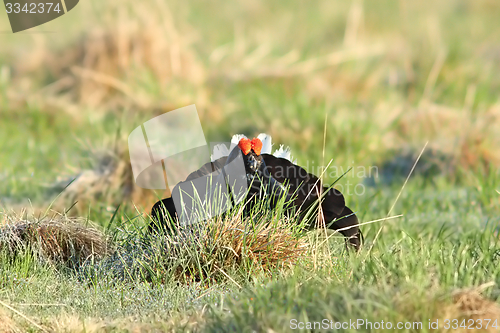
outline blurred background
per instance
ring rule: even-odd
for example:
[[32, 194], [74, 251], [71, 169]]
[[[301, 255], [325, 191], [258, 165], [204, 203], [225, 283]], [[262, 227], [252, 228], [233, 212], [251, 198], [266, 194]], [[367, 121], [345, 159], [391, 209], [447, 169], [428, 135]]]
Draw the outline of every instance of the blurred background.
[[[226, 1], [82, 0], [75, 9], [58, 19], [24, 32], [11, 34], [6, 12], [0, 13], [0, 202], [3, 210], [45, 211], [49, 206], [58, 212], [72, 207], [72, 212], [106, 222], [119, 204], [136, 213], [147, 212], [154, 201], [169, 194], [143, 190], [134, 185], [128, 156], [127, 137], [131, 130], [155, 116], [186, 105], [196, 104], [207, 141], [227, 141], [235, 132], [255, 136], [262, 131], [271, 134], [276, 148], [281, 144], [290, 145], [298, 163], [315, 173], [330, 162], [333, 171], [353, 169], [337, 183], [347, 195], [348, 206], [354, 207], [363, 220], [382, 217], [389, 208], [424, 144], [430, 142], [416, 169], [410, 192], [418, 193], [411, 208], [425, 213], [433, 207], [442, 211], [449, 205], [475, 207], [486, 212], [498, 212], [500, 194], [496, 194], [500, 161], [500, 24], [500, 2], [493, 0], [374, 1], [350, 0], [282, 1], [244, 0]], [[334, 182], [340, 172], [325, 172], [325, 181]]]

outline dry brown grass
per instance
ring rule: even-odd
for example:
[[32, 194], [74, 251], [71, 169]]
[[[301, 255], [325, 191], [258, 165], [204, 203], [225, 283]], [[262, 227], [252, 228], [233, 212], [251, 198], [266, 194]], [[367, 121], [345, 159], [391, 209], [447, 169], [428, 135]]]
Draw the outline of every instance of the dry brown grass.
[[390, 134], [396, 141], [403, 142], [403, 141], [416, 143], [424, 138], [431, 141], [431, 148], [450, 156], [450, 161], [455, 167], [459, 166], [465, 169], [480, 170], [484, 172], [489, 172], [491, 168], [500, 165], [500, 154], [496, 148], [500, 143], [497, 133], [500, 131], [500, 106], [495, 105], [484, 111], [482, 117], [477, 117], [468, 110], [463, 110], [432, 104], [425, 104], [421, 107], [407, 112], [401, 113], [396, 123], [396, 131]]
[[53, 204], [53, 209], [57, 211], [64, 211], [71, 207], [67, 214], [74, 216], [81, 216], [85, 214], [91, 209], [96, 209], [96, 205], [102, 206], [108, 211], [112, 212], [120, 205], [125, 203], [137, 208], [147, 214], [155, 202], [162, 198], [170, 196], [169, 190], [157, 191], [142, 188], [135, 184], [127, 146], [120, 143], [110, 148], [96, 148], [90, 147], [86, 148], [92, 159], [92, 165], [90, 169], [79, 170], [74, 167], [70, 169], [76, 170], [77, 174], [70, 177], [63, 177], [49, 187], [59, 194]]
[[226, 221], [219, 220], [209, 225], [202, 241], [202, 247], [206, 250], [201, 254], [206, 262], [210, 262], [214, 257], [219, 259], [214, 262], [214, 269], [220, 269], [242, 264], [245, 259], [250, 266], [265, 272], [272, 272], [278, 269], [294, 267], [307, 251], [308, 245], [304, 239], [294, 235], [289, 225], [283, 218], [273, 222], [266, 223], [262, 221], [253, 225], [249, 219], [243, 219], [239, 214]]
[[2, 309], [0, 309], [0, 332], [5, 333], [15, 333], [22, 332], [21, 330], [15, 323], [7, 312]]
[[[500, 105], [494, 104], [474, 113], [466, 108], [462, 109], [423, 101], [416, 108], [409, 105], [403, 106], [397, 103], [382, 102], [373, 110], [360, 109], [355, 111], [356, 116], [361, 123], [370, 122], [378, 128], [378, 135], [374, 136], [373, 132], [364, 132], [359, 130], [360, 137], [364, 137], [363, 142], [371, 142], [365, 149], [377, 157], [398, 159], [401, 153], [410, 153], [415, 155], [408, 159], [411, 164], [425, 143], [430, 141], [424, 157], [423, 163], [431, 162], [444, 174], [456, 176], [460, 170], [488, 174], [495, 171], [500, 165], [500, 152], [496, 147], [500, 146], [500, 139], [497, 134], [500, 130]], [[350, 122], [353, 110], [342, 109], [337, 112], [334, 120], [330, 120], [332, 126], [339, 122]], [[372, 157], [371, 163], [375, 162], [380, 163], [376, 157]], [[389, 155], [382, 152], [392, 152]], [[339, 137], [339, 144], [343, 143]]]
[[[241, 214], [237, 214], [225, 218], [217, 217], [203, 225], [180, 227], [179, 231], [171, 235], [166, 235], [158, 238], [145, 249], [141, 249], [121, 251], [123, 259], [119, 262], [129, 262], [133, 265], [137, 262], [144, 262], [141, 268], [147, 266], [149, 272], [160, 272], [162, 280], [170, 276], [174, 279], [184, 283], [201, 282], [208, 284], [219, 281], [230, 281], [238, 286], [237, 280], [259, 275], [271, 275], [285, 272], [307, 258], [308, 243], [305, 238], [296, 234], [283, 219], [272, 221], [266, 218], [258, 219], [253, 226], [249, 219], [242, 219]], [[134, 256], [137, 251], [141, 252], [140, 256], [127, 259], [127, 256]]]
[[[467, 332], [471, 331], [492, 332], [498, 332], [498, 329], [491, 327], [497, 319], [497, 325], [500, 324], [500, 305], [497, 303], [484, 297], [481, 293], [484, 289], [493, 285], [493, 283], [489, 283], [474, 288], [462, 289], [458, 289], [450, 293], [445, 293], [435, 290], [431, 291], [426, 294], [417, 296], [409, 294], [400, 295], [394, 299], [397, 306], [398, 312], [401, 316], [401, 320], [413, 320], [423, 322], [424, 327], [429, 324], [414, 314], [422, 314], [422, 308], [427, 308], [432, 312], [431, 321], [434, 322], [439, 319], [439, 328], [434, 331], [441, 332]], [[469, 326], [473, 320], [481, 320], [482, 326], [486, 326], [485, 318], [491, 320], [488, 329], [466, 329], [459, 327], [465, 319], [465, 326]], [[457, 329], [445, 330], [445, 320], [449, 320], [450, 325], [454, 325], [455, 318], [458, 322]], [[480, 326], [478, 322], [471, 326]]]
[[[442, 322], [446, 319], [458, 319], [459, 325], [465, 319], [466, 323], [469, 319], [475, 320], [480, 320], [484, 325], [486, 324], [485, 319], [490, 319], [492, 324], [496, 320], [498, 326], [500, 323], [500, 305], [490, 300], [484, 298], [480, 293], [478, 289], [471, 289], [467, 290], [458, 290], [452, 294], [452, 304], [446, 305], [440, 308], [437, 317]], [[482, 329], [486, 332], [498, 332], [498, 328], [494, 328], [490, 326], [488, 329]], [[466, 329], [460, 328], [455, 332], [462, 332], [477, 331], [477, 329]]]
[[[458, 289], [450, 293], [438, 289], [437, 285], [429, 291], [422, 294], [404, 293], [397, 293], [393, 299], [400, 321], [408, 321], [421, 322], [424, 328], [428, 327], [428, 318], [424, 320], [421, 316], [423, 311], [430, 314], [430, 321], [435, 323], [438, 319], [438, 329], [432, 330], [438, 332], [467, 332], [471, 331], [490, 332], [498, 332], [498, 329], [490, 327], [497, 319], [497, 325], [500, 325], [500, 304], [486, 298], [482, 294], [482, 290], [495, 284], [488, 283], [476, 287], [464, 289]], [[471, 325], [472, 320], [480, 320], [484, 327], [486, 326], [485, 318], [491, 321], [488, 329], [465, 329], [460, 326], [465, 319], [465, 326], [475, 326], [479, 327], [480, 321]], [[455, 325], [454, 319], [458, 321], [457, 329], [445, 329], [445, 325], [449, 320], [450, 325]]]
[[[186, 313], [182, 314], [174, 314], [167, 320], [162, 320], [158, 319], [152, 320], [148, 320], [144, 318], [128, 317], [111, 320], [106, 320], [95, 318], [87, 318], [83, 319], [74, 315], [63, 314], [44, 319], [44, 327], [51, 332], [78, 333], [92, 333], [116, 331], [135, 332], [177, 332], [181, 326], [188, 331], [192, 331], [202, 326], [204, 321], [203, 311], [201, 312], [195, 312], [191, 314]], [[21, 331], [11, 331], [16, 333]]]
[[[383, 129], [383, 135], [373, 140], [366, 138], [374, 145], [368, 150], [379, 151], [383, 147], [397, 151], [417, 152], [426, 141], [430, 141], [426, 158], [443, 173], [455, 175], [457, 170], [475, 170], [488, 173], [500, 165], [500, 151], [494, 147], [500, 146], [500, 137], [495, 133], [500, 133], [500, 106], [489, 107], [482, 117], [476, 117], [468, 111], [432, 104], [425, 104], [421, 107], [408, 110], [396, 107], [383, 106], [373, 115], [359, 113], [360, 118], [369, 117]], [[122, 202], [131, 202], [147, 212], [158, 199], [170, 196], [169, 191], [157, 192], [140, 188], [134, 182], [127, 148], [122, 140], [112, 148], [104, 149], [89, 149], [89, 153], [94, 159], [94, 167], [89, 170], [80, 170], [77, 178], [62, 194], [55, 204], [59, 211], [78, 201], [73, 212], [81, 214], [87, 211], [89, 205], [98, 201], [108, 206], [115, 207]], [[288, 133], [291, 129], [284, 128], [281, 133]], [[342, 109], [336, 117], [342, 119]], [[304, 131], [300, 134], [305, 135], [310, 132]], [[290, 132], [290, 136], [295, 136]]]
[[[67, 112], [76, 118], [81, 117], [82, 107], [91, 110], [98, 110], [97, 114], [127, 108], [146, 110], [156, 107], [170, 109], [191, 103], [196, 100], [198, 104], [203, 104], [205, 93], [200, 84], [204, 82], [205, 72], [192, 49], [192, 43], [196, 36], [196, 32], [184, 22], [181, 28], [175, 25], [175, 17], [165, 2], [151, 1], [138, 4], [119, 1], [108, 1], [105, 6], [108, 17], [101, 20], [95, 17], [94, 8], [83, 6], [78, 8], [83, 11], [92, 11], [83, 15], [95, 20], [78, 39], [61, 48], [47, 47], [49, 37], [41, 35], [36, 37], [36, 46], [17, 63], [13, 80], [16, 87], [8, 95], [14, 100], [35, 100], [46, 109]], [[56, 80], [37, 92], [32, 91], [33, 78], [51, 81]], [[151, 79], [161, 89], [162, 97], [150, 91]], [[195, 90], [194, 95], [181, 88], [183, 85]]]
[[[6, 96], [12, 100], [36, 99], [44, 112], [68, 112], [76, 118], [92, 114], [100, 115], [117, 110], [145, 110], [156, 115], [196, 101], [200, 115], [215, 126], [224, 123], [231, 112], [238, 108], [230, 97], [222, 94], [224, 103], [210, 102], [211, 83], [224, 80], [243, 81], [264, 78], [279, 78], [285, 86], [297, 81], [304, 81], [304, 94], [311, 98], [311, 104], [336, 99], [340, 96], [368, 96], [381, 85], [397, 86], [416, 83], [415, 61], [419, 64], [421, 55], [414, 50], [411, 38], [401, 32], [389, 35], [365, 29], [365, 3], [357, 1], [344, 5], [323, 3], [324, 9], [333, 12], [344, 11], [346, 17], [344, 43], [339, 45], [326, 43], [319, 53], [305, 56], [298, 46], [284, 39], [283, 24], [288, 20], [265, 23], [268, 34], [235, 26], [234, 39], [225, 45], [213, 45], [210, 54], [199, 53], [195, 47], [205, 32], [196, 30], [183, 15], [175, 12], [163, 2], [154, 0], [138, 4], [127, 1], [112, 0], [105, 3], [106, 18], [99, 20], [93, 12], [86, 16], [94, 19], [80, 37], [58, 48], [50, 46], [49, 36], [37, 35], [34, 48], [14, 65], [13, 81]], [[377, 96], [369, 110], [336, 109], [330, 125], [376, 123], [380, 128], [379, 132], [359, 130], [358, 140], [370, 143], [363, 155], [378, 156], [385, 150], [398, 150], [410, 145], [418, 150], [425, 142], [430, 141], [429, 149], [448, 157], [444, 169], [489, 169], [500, 166], [499, 142], [500, 107], [496, 105], [474, 107], [477, 87], [472, 83], [463, 97], [463, 108], [440, 105], [432, 102], [432, 95], [447, 56], [437, 38], [424, 42], [432, 44], [430, 57], [436, 57], [434, 66], [420, 74], [427, 78], [420, 104], [405, 100], [388, 101]], [[96, 153], [96, 167], [91, 170], [78, 170], [79, 176], [55, 204], [60, 211], [78, 201], [74, 213], [87, 212], [89, 203], [98, 200], [112, 209], [122, 202], [131, 201], [148, 211], [158, 197], [151, 191], [139, 189], [133, 182], [126, 147], [103, 154]], [[291, 139], [304, 145], [313, 141], [318, 129], [316, 125], [307, 125], [294, 118], [289, 125], [277, 116], [268, 123], [260, 123], [257, 116], [254, 124], [263, 127], [279, 141], [286, 142]], [[267, 19], [276, 16], [263, 4], [250, 5], [242, 1], [237, 4]], [[342, 64], [373, 59], [373, 70], [357, 72]], [[440, 36], [440, 28], [431, 24], [427, 27], [433, 35]], [[41, 79], [45, 83], [58, 79], [41, 89], [35, 88]], [[336, 136], [339, 146], [345, 145], [343, 132]], [[166, 197], [169, 193], [161, 193], [159, 197]], [[381, 162], [372, 160], [359, 163]]]
[[15, 320], [5, 312], [0, 311], [0, 333], [20, 333], [29, 330], [34, 330], [43, 332], [86, 333], [92, 333], [116, 331], [137, 332], [176, 332], [180, 326], [191, 330], [201, 326], [203, 319], [203, 315], [199, 313], [180, 315], [175, 315], [169, 320], [157, 320], [153, 321], [143, 320], [137, 320], [137, 318], [130, 317], [112, 320], [106, 320], [95, 318], [87, 318], [83, 319], [75, 315], [63, 314], [42, 319], [42, 325], [36, 324], [36, 326], [19, 317]]
[[52, 217], [45, 217], [37, 219], [27, 220], [15, 215], [7, 215], [3, 225], [0, 227], [0, 249], [8, 251], [8, 254], [16, 255], [19, 251], [30, 250], [40, 259], [56, 264], [66, 264], [72, 267], [77, 267], [87, 261], [96, 259], [100, 259], [113, 251], [110, 243], [106, 236], [95, 227], [87, 220], [79, 218], [71, 218], [61, 215], [56, 215]]

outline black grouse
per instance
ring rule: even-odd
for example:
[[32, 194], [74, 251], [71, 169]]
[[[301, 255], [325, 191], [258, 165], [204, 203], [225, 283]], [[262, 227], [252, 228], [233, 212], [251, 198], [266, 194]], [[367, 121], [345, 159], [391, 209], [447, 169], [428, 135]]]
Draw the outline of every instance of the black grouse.
[[[172, 192], [178, 191], [181, 184], [221, 171], [228, 163], [237, 158], [242, 158], [245, 168], [245, 177], [248, 185], [245, 212], [249, 212], [254, 204], [265, 195], [270, 194], [278, 199], [282, 196], [286, 196], [286, 212], [290, 215], [295, 214], [297, 222], [301, 221], [312, 206], [318, 211], [316, 204], [321, 200], [321, 210], [319, 210], [319, 219], [329, 229], [337, 230], [346, 237], [346, 241], [356, 250], [360, 248], [363, 237], [358, 225], [359, 221], [354, 213], [345, 204], [345, 200], [341, 192], [335, 189], [324, 186], [319, 178], [292, 162], [289, 149], [283, 149], [283, 146], [272, 155], [271, 150], [271, 138], [267, 135], [262, 134], [257, 138], [250, 140], [242, 135], [234, 135], [232, 141], [233, 145], [238, 144], [229, 152], [225, 146], [215, 147], [214, 154], [219, 149], [219, 154], [223, 157], [213, 156], [212, 161], [193, 172], [182, 182], [175, 186]], [[171, 197], [158, 201], [153, 207], [151, 213], [153, 220], [149, 227], [151, 232], [163, 229], [169, 231], [176, 227], [171, 222], [176, 221], [177, 215], [174, 201]], [[314, 218], [309, 224], [310, 228], [314, 228]], [[273, 197], [272, 202], [276, 202]], [[172, 218], [170, 221], [168, 215]]]

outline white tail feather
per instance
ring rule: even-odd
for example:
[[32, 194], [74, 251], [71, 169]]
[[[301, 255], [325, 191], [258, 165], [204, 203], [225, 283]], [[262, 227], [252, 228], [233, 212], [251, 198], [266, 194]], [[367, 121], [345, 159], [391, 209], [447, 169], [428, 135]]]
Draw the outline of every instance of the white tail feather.
[[261, 140], [262, 144], [261, 154], [271, 154], [272, 148], [272, 137], [269, 135], [264, 133], [260, 133], [257, 138]]
[[[242, 138], [248, 138], [242, 134], [236, 134], [232, 136], [230, 148], [228, 150], [226, 145], [220, 144], [214, 146], [213, 153], [211, 157], [212, 162], [222, 157], [229, 155], [230, 151], [232, 151], [234, 147], [236, 147]], [[262, 147], [261, 154], [271, 154], [272, 148], [272, 138], [269, 134], [262, 133], [257, 136], [262, 142]], [[282, 158], [286, 159], [295, 164], [297, 163], [297, 160], [292, 158], [291, 153], [290, 147], [284, 147], [284, 145], [280, 145], [280, 148], [276, 150], [273, 154], [275, 157]]]
[[248, 138], [245, 135], [241, 134], [234, 134], [231, 140], [231, 145], [229, 151], [232, 151], [234, 147], [236, 147], [241, 139], [244, 138]]
[[290, 147], [288, 147], [284, 148], [284, 145], [280, 145], [280, 148], [276, 150], [275, 151], [273, 154], [275, 157], [282, 158], [286, 159], [295, 164], [296, 164], [296, 159], [294, 160], [292, 160]]
[[211, 156], [211, 161], [213, 162], [218, 159], [222, 157], [227, 156], [229, 155], [229, 151], [226, 145], [224, 144], [216, 144], [213, 149], [213, 153]]
[[231, 144], [238, 145], [239, 141], [243, 138], [248, 138], [245, 135], [241, 134], [237, 134], [233, 135], [233, 136], [231, 140]]

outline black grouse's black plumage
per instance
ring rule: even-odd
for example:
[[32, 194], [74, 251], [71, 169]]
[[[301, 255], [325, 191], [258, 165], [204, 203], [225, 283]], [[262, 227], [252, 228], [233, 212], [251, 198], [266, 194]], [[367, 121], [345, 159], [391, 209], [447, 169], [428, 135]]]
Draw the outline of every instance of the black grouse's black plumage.
[[[287, 195], [287, 213], [296, 215], [298, 221], [302, 221], [309, 209], [320, 200], [321, 204], [320, 218], [329, 229], [338, 230], [353, 248], [358, 250], [362, 242], [362, 234], [358, 226], [359, 222], [355, 214], [345, 204], [345, 200], [342, 194], [336, 189], [323, 186], [321, 180], [301, 167], [284, 158], [277, 157], [270, 154], [260, 154], [259, 140], [255, 139], [250, 142], [256, 142], [257, 146], [250, 149], [244, 145], [237, 145], [229, 156], [222, 157], [212, 162], [207, 163], [186, 178], [186, 182], [208, 175], [223, 168], [229, 160], [241, 153], [243, 159], [249, 188], [247, 196], [247, 212], [256, 201], [260, 199], [263, 192], [272, 192], [275, 196]], [[154, 220], [149, 227], [150, 232], [159, 229], [171, 230], [176, 226], [169, 226], [168, 214], [175, 220], [177, 212], [172, 198], [167, 198], [157, 202], [152, 208], [151, 215]], [[314, 223], [310, 221], [310, 228], [314, 227]], [[176, 191], [179, 185], [172, 190]], [[261, 190], [267, 186], [267, 190]]]

